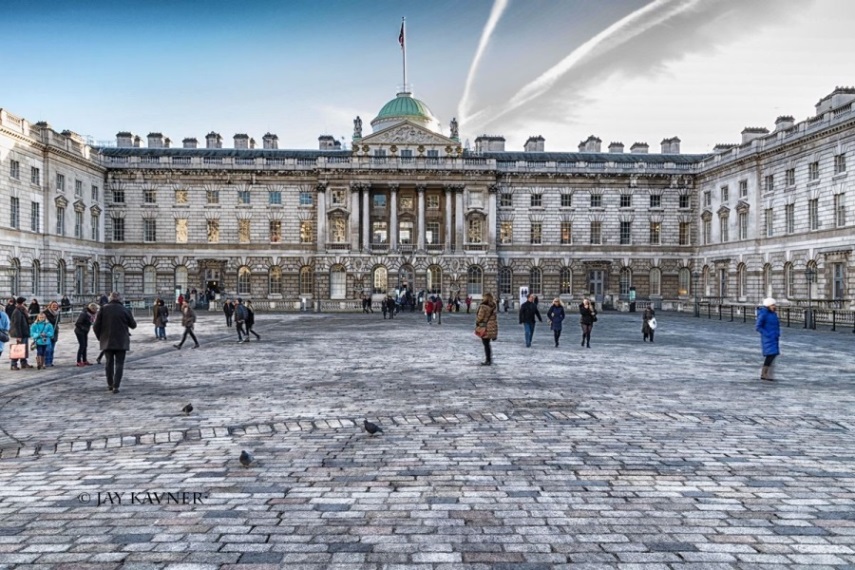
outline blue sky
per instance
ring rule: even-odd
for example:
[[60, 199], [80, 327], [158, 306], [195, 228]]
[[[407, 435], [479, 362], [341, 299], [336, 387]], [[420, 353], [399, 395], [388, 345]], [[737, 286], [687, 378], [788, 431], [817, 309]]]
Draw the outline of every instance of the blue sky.
[[645, 140], [655, 150], [663, 137], [681, 136], [684, 152], [706, 152], [719, 142], [737, 142], [743, 126], [772, 126], [777, 115], [790, 114], [802, 120], [813, 112], [813, 104], [837, 85], [855, 85], [855, 36], [848, 28], [855, 19], [855, 3], [847, 0], [615, 0], [327, 1], [82, 1], [0, 0], [3, 17], [2, 56], [5, 80], [0, 85], [0, 106], [31, 121], [46, 120], [57, 130], [70, 129], [98, 140], [113, 139], [116, 131], [162, 132], [178, 146], [184, 137], [202, 138], [213, 129], [228, 142], [238, 131], [258, 139], [267, 131], [278, 134], [281, 148], [314, 148], [321, 133], [350, 139], [353, 118], [359, 113], [366, 125], [401, 86], [401, 53], [397, 40], [402, 15], [407, 17], [408, 79], [416, 97], [426, 101], [445, 128], [452, 117], [459, 117], [464, 140], [486, 133], [506, 136], [509, 150], [520, 150], [528, 135], [544, 135], [547, 150], [572, 150], [590, 134], [630, 144]]

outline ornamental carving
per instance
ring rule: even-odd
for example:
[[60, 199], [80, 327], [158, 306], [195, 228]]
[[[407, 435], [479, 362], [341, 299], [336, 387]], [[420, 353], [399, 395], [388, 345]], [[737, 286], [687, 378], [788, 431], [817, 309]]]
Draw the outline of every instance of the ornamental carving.
[[[447, 145], [448, 139], [431, 133], [411, 125], [403, 124], [380, 133], [364, 140], [373, 144], [414, 143], [429, 145]], [[362, 150], [366, 150], [364, 145]]]

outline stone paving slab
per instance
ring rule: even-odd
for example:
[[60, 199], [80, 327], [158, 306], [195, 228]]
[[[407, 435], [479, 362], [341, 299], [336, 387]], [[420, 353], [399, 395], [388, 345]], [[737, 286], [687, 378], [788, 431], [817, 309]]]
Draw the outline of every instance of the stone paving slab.
[[[472, 315], [443, 314], [443, 325], [428, 325], [420, 314], [404, 314], [390, 322], [377, 315], [260, 315], [261, 343], [236, 344], [219, 317], [202, 315], [198, 328], [203, 348], [178, 352], [137, 332], [121, 395], [107, 394], [102, 369], [67, 366], [62, 346], [54, 370], [0, 374], [0, 568], [408, 568], [524, 569], [567, 568], [846, 568], [855, 566], [855, 371], [851, 334], [784, 329], [776, 383], [759, 382], [759, 342], [752, 326], [662, 313], [655, 345], [640, 341], [640, 315], [605, 313], [595, 327], [591, 349], [579, 348], [574, 316], [569, 316], [560, 348], [554, 348], [550, 331], [538, 326], [533, 349], [525, 349], [515, 316], [502, 314], [494, 367], [480, 367], [481, 346], [472, 333]], [[373, 438], [358, 429], [366, 416], [386, 430]], [[242, 448], [254, 453], [255, 464], [244, 469], [236, 459]], [[189, 417], [179, 411], [190, 400], [196, 409]]]

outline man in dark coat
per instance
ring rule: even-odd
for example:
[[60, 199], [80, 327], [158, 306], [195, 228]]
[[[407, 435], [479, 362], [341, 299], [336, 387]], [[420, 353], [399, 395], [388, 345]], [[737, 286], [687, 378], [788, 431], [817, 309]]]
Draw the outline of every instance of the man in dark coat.
[[[244, 325], [248, 315], [246, 308], [243, 304], [242, 298], [237, 298], [234, 310], [234, 320], [238, 335], [238, 343], [250, 342], [249, 333], [244, 330]], [[246, 340], [242, 337], [246, 335]]]
[[120, 293], [112, 292], [109, 298], [109, 302], [99, 310], [93, 328], [94, 334], [100, 342], [100, 347], [106, 356], [106, 373], [108, 390], [115, 394], [119, 392], [119, 388], [122, 380], [125, 357], [130, 347], [130, 336], [129, 329], [135, 329], [137, 324], [132, 314], [121, 302]]
[[234, 306], [231, 300], [227, 299], [223, 305], [223, 310], [225, 315], [227, 327], [232, 327], [232, 320], [234, 312]]
[[[18, 297], [16, 301], [17, 303], [10, 317], [10, 327], [9, 332], [10, 340], [14, 340], [18, 343], [29, 344], [30, 332], [29, 312], [27, 308], [24, 304], [26, 300], [24, 297]], [[20, 369], [33, 368], [28, 363], [26, 357], [20, 360]], [[11, 359], [11, 370], [18, 370], [19, 359]]]
[[535, 295], [531, 294], [528, 297], [526, 302], [522, 304], [519, 313], [519, 323], [524, 325], [525, 329], [525, 337], [526, 347], [531, 347], [532, 340], [536, 322], [535, 318], [542, 323], [542, 318], [535, 301]]
[[10, 298], [5, 307], [5, 312], [7, 316], [11, 318], [12, 314], [15, 310], [16, 306], [16, 302], [15, 298]]

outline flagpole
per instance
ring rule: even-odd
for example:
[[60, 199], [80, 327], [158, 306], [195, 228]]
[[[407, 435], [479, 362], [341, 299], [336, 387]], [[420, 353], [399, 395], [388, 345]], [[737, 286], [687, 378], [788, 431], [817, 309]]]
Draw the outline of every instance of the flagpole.
[[403, 67], [403, 91], [408, 93], [407, 78], [407, 69], [406, 46], [406, 36], [405, 17], [402, 17], [402, 31], [401, 33], [402, 37]]

